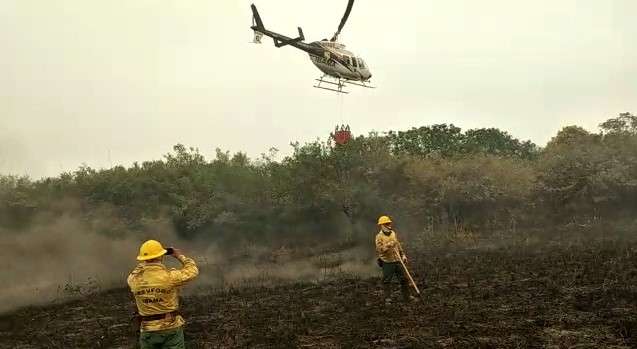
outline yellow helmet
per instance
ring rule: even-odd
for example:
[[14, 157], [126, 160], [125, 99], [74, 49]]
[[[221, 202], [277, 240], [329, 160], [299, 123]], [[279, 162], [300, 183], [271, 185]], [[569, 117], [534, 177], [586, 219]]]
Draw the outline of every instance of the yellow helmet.
[[378, 225], [382, 225], [390, 223], [392, 223], [391, 219], [387, 216], [380, 216], [378, 220]]
[[141, 245], [137, 259], [139, 261], [143, 261], [157, 258], [167, 253], [167, 250], [165, 250], [159, 241], [153, 240], [148, 240]]

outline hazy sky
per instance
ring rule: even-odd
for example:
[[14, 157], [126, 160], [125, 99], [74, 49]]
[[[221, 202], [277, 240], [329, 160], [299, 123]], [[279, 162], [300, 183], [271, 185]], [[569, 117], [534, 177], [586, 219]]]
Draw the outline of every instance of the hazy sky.
[[[372, 70], [375, 90], [352, 88], [350, 94], [342, 97], [312, 87], [313, 79], [321, 76], [306, 54], [290, 47], [276, 49], [268, 39], [261, 45], [252, 45], [250, 0], [4, 0], [0, 2], [0, 173], [28, 174], [36, 178], [72, 170], [84, 163], [96, 168], [160, 158], [178, 143], [196, 147], [210, 159], [216, 147], [256, 156], [274, 146], [288, 153], [290, 141], [325, 139], [336, 123], [348, 122], [355, 134], [450, 122], [463, 128], [496, 127], [542, 145], [564, 125], [577, 124], [594, 131], [600, 122], [621, 112], [637, 110], [637, 0], [546, 0], [526, 1], [494, 0], [442, 0], [358, 0], [340, 39], [365, 59]], [[254, 0], [268, 29], [292, 35], [301, 25], [308, 40], [327, 38], [336, 30], [347, 1]]]

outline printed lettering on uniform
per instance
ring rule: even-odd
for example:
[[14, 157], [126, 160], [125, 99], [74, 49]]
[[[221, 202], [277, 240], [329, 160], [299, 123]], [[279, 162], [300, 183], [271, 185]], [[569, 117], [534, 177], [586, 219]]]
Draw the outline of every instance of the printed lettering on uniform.
[[135, 292], [135, 295], [139, 296], [149, 294], [169, 294], [175, 291], [172, 289], [169, 289], [156, 287], [154, 288], [144, 288], [139, 290]]
[[163, 300], [160, 298], [150, 298], [142, 300], [142, 302], [146, 304], [161, 303]]

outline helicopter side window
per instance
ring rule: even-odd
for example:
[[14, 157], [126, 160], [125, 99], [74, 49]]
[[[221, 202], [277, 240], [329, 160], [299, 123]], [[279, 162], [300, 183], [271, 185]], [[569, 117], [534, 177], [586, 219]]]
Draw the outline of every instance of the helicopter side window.
[[357, 59], [354, 57], [352, 57], [353, 67], [357, 67]]
[[358, 61], [360, 67], [364, 69], [365, 67], [364, 61], [363, 60], [359, 58]]

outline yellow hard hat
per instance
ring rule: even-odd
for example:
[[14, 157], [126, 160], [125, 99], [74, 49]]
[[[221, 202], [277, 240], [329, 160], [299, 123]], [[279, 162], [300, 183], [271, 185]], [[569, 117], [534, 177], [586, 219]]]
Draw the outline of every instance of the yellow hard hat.
[[391, 219], [387, 216], [380, 216], [378, 220], [378, 225], [382, 225], [390, 223], [392, 223]]
[[137, 259], [139, 261], [143, 261], [157, 258], [167, 253], [167, 250], [165, 250], [159, 241], [153, 240], [148, 240], [141, 245]]

